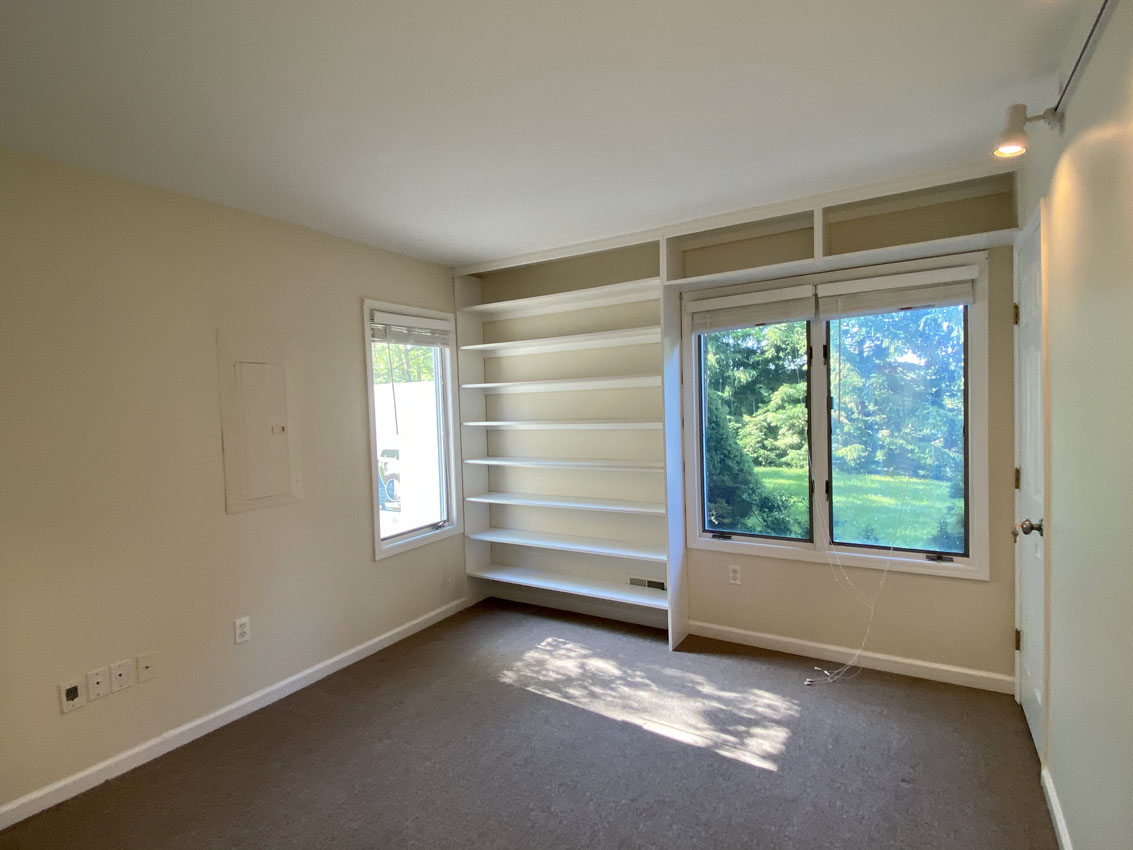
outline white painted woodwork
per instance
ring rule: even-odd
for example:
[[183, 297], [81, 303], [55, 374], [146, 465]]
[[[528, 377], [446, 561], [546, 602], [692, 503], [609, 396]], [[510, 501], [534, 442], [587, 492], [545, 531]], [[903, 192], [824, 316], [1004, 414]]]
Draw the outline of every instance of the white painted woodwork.
[[479, 352], [495, 357], [588, 350], [642, 344], [655, 343], [660, 340], [660, 328], [655, 326], [589, 333], [557, 337], [484, 343], [462, 346], [462, 350]]
[[504, 505], [636, 514], [649, 514], [664, 515], [665, 505], [660, 503], [581, 497], [560, 497], [498, 492], [488, 492], [483, 494], [467, 496], [465, 501]]
[[631, 281], [533, 297], [477, 304], [462, 308], [465, 313], [478, 316], [485, 321], [536, 316], [567, 310], [576, 310], [653, 300], [658, 297], [659, 278], [648, 278], [640, 280]]
[[465, 463], [489, 466], [505, 466], [554, 469], [580, 469], [593, 470], [654, 472], [663, 471], [663, 461], [627, 461], [612, 459], [558, 458], [543, 458], [489, 456], [477, 458], [465, 458]]
[[565, 378], [540, 381], [495, 382], [469, 383], [461, 385], [461, 390], [479, 390], [487, 394], [514, 394], [623, 389], [657, 387], [661, 387], [661, 375], [627, 375], [621, 376], [586, 378]]
[[639, 560], [664, 562], [666, 558], [666, 547], [662, 544], [632, 544], [617, 540], [497, 528], [490, 529], [468, 535], [474, 539], [506, 544]]
[[[1014, 380], [1015, 384], [1015, 440], [1016, 466], [1020, 471], [1019, 486], [1015, 495], [1015, 522], [1045, 520], [1047, 514], [1045, 500], [1045, 467], [1043, 301], [1042, 206], [1021, 233], [1015, 247], [1015, 302], [1018, 307], [1018, 323], [1015, 330]], [[1046, 713], [1046, 679], [1048, 628], [1046, 589], [1048, 584], [1045, 536], [1033, 532], [1028, 535], [1018, 534], [1015, 546], [1016, 624], [1021, 633], [1021, 648], [1017, 654], [1017, 696], [1022, 706], [1040, 758], [1045, 756]]]
[[467, 575], [472, 577], [592, 598], [643, 606], [664, 610], [667, 606], [665, 591], [606, 580], [570, 575], [555, 571], [491, 564], [484, 567], [469, 568]]
[[601, 419], [603, 420], [521, 421], [495, 420], [463, 422], [464, 427], [481, 428], [492, 430], [660, 430], [663, 423], [659, 420], [615, 419]]

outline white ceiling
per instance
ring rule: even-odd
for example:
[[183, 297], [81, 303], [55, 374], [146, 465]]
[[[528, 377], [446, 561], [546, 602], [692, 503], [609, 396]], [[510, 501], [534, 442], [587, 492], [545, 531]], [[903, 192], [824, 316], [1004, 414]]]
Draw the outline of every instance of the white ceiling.
[[1084, 0], [775, 0], [480, 0], [220, 0], [76, 2], [72, 0], [0, 0], [0, 144], [453, 265], [630, 232], [753, 205], [972, 162], [986, 156], [1012, 101], [1048, 106], [1054, 74]]

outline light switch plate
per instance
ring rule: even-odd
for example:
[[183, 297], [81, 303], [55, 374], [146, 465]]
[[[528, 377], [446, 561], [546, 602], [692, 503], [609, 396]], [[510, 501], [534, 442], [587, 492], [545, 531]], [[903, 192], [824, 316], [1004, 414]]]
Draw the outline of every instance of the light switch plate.
[[110, 665], [110, 689], [112, 693], [129, 687], [134, 684], [136, 677], [136, 671], [134, 659], [125, 659]]

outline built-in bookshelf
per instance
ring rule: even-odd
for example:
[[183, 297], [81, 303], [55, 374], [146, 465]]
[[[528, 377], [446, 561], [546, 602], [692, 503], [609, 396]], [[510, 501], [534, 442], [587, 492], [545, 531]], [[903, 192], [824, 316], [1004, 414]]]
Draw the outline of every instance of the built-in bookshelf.
[[655, 277], [516, 299], [484, 301], [477, 279], [458, 279], [458, 337], [462, 422], [467, 574], [497, 590], [514, 586], [664, 611], [667, 607], [663, 427], [661, 389], [659, 279]]

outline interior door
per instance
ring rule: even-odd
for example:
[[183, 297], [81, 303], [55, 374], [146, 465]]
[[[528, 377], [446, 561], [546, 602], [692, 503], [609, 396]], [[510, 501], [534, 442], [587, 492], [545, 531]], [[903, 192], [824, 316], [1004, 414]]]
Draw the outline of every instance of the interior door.
[[1017, 675], [1017, 698], [1022, 706], [1040, 757], [1044, 757], [1046, 702], [1047, 605], [1046, 599], [1047, 571], [1043, 522], [1046, 518], [1044, 464], [1045, 455], [1044, 394], [1042, 214], [1041, 208], [1019, 235], [1015, 244], [1015, 300], [1017, 311], [1014, 358], [1015, 414], [1015, 445], [1017, 473], [1015, 542], [1016, 620], [1018, 630]]

